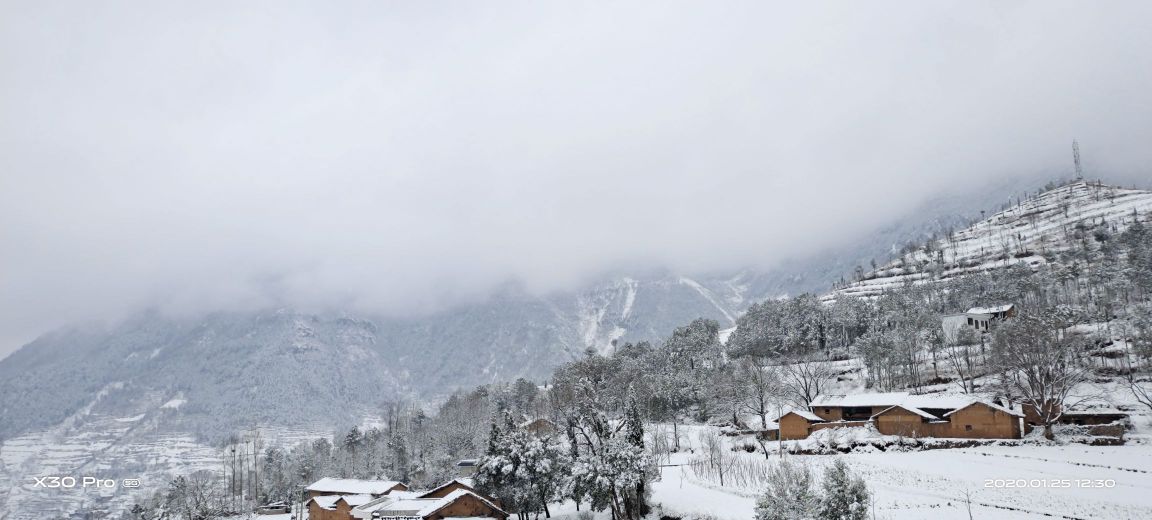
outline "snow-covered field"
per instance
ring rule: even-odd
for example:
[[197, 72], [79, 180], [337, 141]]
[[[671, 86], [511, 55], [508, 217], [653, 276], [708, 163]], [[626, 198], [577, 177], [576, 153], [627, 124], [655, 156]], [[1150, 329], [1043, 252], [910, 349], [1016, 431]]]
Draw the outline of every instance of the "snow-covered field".
[[[820, 456], [790, 456], [791, 461], [809, 464], [816, 476], [838, 456], [847, 461], [853, 470], [864, 477], [874, 495], [876, 519], [970, 519], [965, 493], [971, 498], [971, 518], [986, 519], [1059, 518], [1152, 519], [1152, 447], [1141, 437], [1135, 443], [1123, 446], [1097, 447], [1078, 444], [1058, 445], [994, 446], [898, 453], [884, 452]], [[654, 485], [654, 502], [660, 503], [665, 515], [688, 518], [753, 519], [758, 489], [723, 486], [697, 478], [687, 462], [695, 455], [679, 452], [662, 469], [662, 479]], [[765, 460], [763, 453], [739, 453], [738, 457], [764, 464], [775, 464], [778, 459]]]

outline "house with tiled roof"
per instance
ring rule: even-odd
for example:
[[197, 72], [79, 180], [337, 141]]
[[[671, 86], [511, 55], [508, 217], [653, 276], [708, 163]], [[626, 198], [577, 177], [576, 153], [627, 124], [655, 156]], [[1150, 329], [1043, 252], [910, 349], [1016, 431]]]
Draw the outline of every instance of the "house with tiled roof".
[[912, 437], [984, 438], [993, 439], [1013, 439], [1021, 437], [1023, 413], [1011, 408], [965, 395], [912, 395], [906, 392], [843, 395], [822, 395], [811, 401], [808, 410], [795, 410], [780, 417], [780, 434], [783, 439], [803, 439], [814, 431], [829, 428], [872, 425], [882, 434]]
[[441, 497], [415, 498], [385, 496], [354, 508], [351, 512], [351, 517], [357, 520], [439, 520], [451, 518], [470, 519], [490, 518], [501, 520], [507, 519], [508, 514], [491, 501], [473, 492], [463, 489], [456, 489]]

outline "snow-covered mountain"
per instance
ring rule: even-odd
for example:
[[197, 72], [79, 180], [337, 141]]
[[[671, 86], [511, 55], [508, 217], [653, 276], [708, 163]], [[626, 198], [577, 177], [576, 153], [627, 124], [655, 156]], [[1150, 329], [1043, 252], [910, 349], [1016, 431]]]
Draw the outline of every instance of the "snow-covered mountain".
[[840, 285], [825, 298], [834, 298], [838, 295], [870, 297], [903, 284], [947, 279], [972, 273], [1019, 264], [1034, 266], [1052, 262], [1063, 252], [1072, 248], [1078, 231], [1103, 224], [1111, 232], [1121, 232], [1137, 218], [1145, 220], [1152, 209], [1152, 191], [1129, 189], [1082, 181], [1077, 181], [1053, 188], [1024, 199], [965, 228], [925, 242], [921, 247], [911, 248], [886, 264], [860, 274], [854, 281]]
[[[871, 259], [885, 261], [902, 245], [961, 227], [975, 213], [1035, 185], [1033, 181], [929, 201], [907, 218], [831, 250], [766, 270], [749, 269], [703, 275], [659, 271], [615, 274], [573, 291], [534, 296], [511, 285], [480, 301], [424, 316], [401, 318], [339, 312], [316, 313], [285, 309], [173, 317], [150, 311], [109, 327], [72, 327], [49, 333], [0, 361], [0, 511], [78, 511], [98, 507], [119, 508], [129, 503], [123, 495], [57, 494], [50, 510], [43, 494], [31, 489], [31, 475], [96, 473], [150, 479], [155, 486], [167, 476], [219, 463], [214, 443], [235, 431], [262, 427], [279, 433], [265, 438], [296, 439], [344, 428], [378, 412], [384, 402], [439, 397], [455, 389], [521, 377], [541, 381], [560, 363], [582, 355], [589, 348], [607, 352], [615, 342], [658, 341], [697, 317], [712, 318], [728, 329], [751, 303], [775, 296], [823, 291]], [[1100, 207], [1128, 208], [1127, 191], [1092, 202]], [[1068, 212], [1088, 215], [1092, 194], [1077, 197]], [[840, 290], [870, 287], [867, 279]]]
[[[131, 416], [157, 409], [173, 399], [181, 398], [179, 429], [213, 436], [250, 423], [304, 425], [315, 422], [352, 421], [388, 400], [413, 396], [442, 395], [454, 389], [497, 381], [546, 378], [557, 364], [583, 354], [586, 349], [608, 350], [613, 341], [659, 340], [674, 328], [702, 315], [730, 327], [746, 301], [738, 279], [697, 279], [668, 275], [616, 278], [580, 292], [535, 296], [507, 288], [488, 300], [430, 316], [395, 318], [340, 313], [316, 314], [285, 310], [219, 313], [181, 319], [149, 311], [106, 330], [80, 326], [45, 335], [0, 362], [0, 435], [9, 436], [56, 425], [88, 406], [99, 412]], [[104, 396], [93, 405], [92, 396]]]
[[47, 493], [33, 488], [31, 476], [96, 474], [106, 478], [137, 478], [161, 486], [170, 475], [219, 466], [218, 441], [240, 430], [263, 428], [279, 432], [264, 438], [294, 439], [325, 434], [379, 413], [384, 402], [444, 395], [454, 389], [522, 377], [542, 381], [556, 365], [584, 354], [586, 349], [610, 350], [613, 341], [656, 340], [700, 315], [730, 327], [746, 301], [739, 278], [692, 278], [668, 275], [614, 278], [584, 290], [541, 297], [506, 288], [488, 300], [430, 316], [403, 319], [344, 314], [314, 314], [283, 309], [176, 318], [149, 311], [110, 328], [76, 327], [47, 334], [0, 362], [0, 510], [11, 513], [4, 520], [24, 518], [14, 512], [73, 511], [101, 508], [119, 510], [132, 503], [127, 495], [95, 490]]

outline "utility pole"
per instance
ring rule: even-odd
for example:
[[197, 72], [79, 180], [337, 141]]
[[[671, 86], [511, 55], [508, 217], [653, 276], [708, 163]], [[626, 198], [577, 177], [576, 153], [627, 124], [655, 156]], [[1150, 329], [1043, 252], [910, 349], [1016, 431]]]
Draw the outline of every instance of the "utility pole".
[[1076, 180], [1083, 180], [1083, 174], [1079, 148], [1078, 143], [1074, 138], [1073, 145], [1073, 152], [1074, 162], [1075, 168]]

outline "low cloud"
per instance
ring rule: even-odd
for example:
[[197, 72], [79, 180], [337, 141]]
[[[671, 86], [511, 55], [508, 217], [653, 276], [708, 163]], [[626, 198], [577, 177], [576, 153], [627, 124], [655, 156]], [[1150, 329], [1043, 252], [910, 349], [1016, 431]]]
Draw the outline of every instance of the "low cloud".
[[606, 270], [648, 264], [690, 272], [774, 263], [823, 248], [897, 218], [933, 194], [1039, 172], [1068, 173], [1071, 138], [1080, 139], [1091, 176], [1146, 180], [1152, 146], [1152, 47], [1150, 5], [1136, 1], [1096, 6], [1068, 3], [770, 5], [762, 2], [686, 3], [660, 1], [593, 4], [372, 2], [339, 4], [268, 2], [171, 5], [152, 2], [5, 5], [0, 13], [0, 255], [0, 356], [46, 329], [81, 320], [115, 318], [147, 306], [191, 311], [281, 304], [346, 306], [388, 313], [421, 313], [482, 296], [512, 278], [534, 291], [563, 289]]

